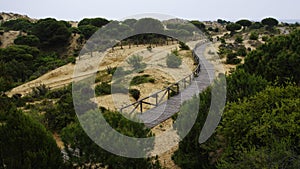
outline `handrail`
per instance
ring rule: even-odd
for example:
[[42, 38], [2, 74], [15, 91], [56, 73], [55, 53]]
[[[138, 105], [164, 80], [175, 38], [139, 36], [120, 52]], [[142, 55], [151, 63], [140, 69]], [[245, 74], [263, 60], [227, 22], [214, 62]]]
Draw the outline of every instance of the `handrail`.
[[[132, 106], [134, 106], [133, 110], [131, 110], [129, 114], [133, 113], [139, 106], [140, 108], [140, 113], [144, 112], [143, 111], [143, 108], [142, 103], [150, 105], [157, 107], [163, 100], [167, 93], [168, 95], [167, 100], [172, 97], [170, 91], [173, 91], [175, 95], [178, 95], [180, 92], [179, 84], [182, 83], [184, 85], [182, 90], [186, 89], [187, 88], [186, 83], [187, 82], [189, 82], [189, 86], [191, 84], [193, 79], [196, 77], [197, 77], [201, 70], [200, 59], [196, 54], [194, 50], [193, 49], [192, 55], [193, 53], [194, 60], [197, 64], [197, 66], [194, 71], [190, 74], [186, 76], [180, 80], [170, 85], [165, 88], [154, 93], [148, 96], [138, 100], [135, 102], [128, 105], [124, 106], [120, 108], [120, 112], [123, 112], [123, 110]], [[155, 104], [143, 101], [150, 98], [156, 98], [156, 102]], [[162, 97], [161, 97], [159, 101], [158, 100], [158, 94], [162, 93], [163, 91], [164, 93]], [[176, 91], [172, 89], [172, 88], [176, 87]], [[189, 80], [187, 81], [186, 80], [189, 78]], [[196, 48], [198, 47], [197, 45]]]

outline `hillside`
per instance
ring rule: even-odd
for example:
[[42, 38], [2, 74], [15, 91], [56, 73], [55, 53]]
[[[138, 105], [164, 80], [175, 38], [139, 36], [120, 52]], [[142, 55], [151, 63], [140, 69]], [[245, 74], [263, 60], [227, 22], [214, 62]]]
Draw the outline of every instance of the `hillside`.
[[[245, 19], [234, 22], [222, 20], [201, 22], [196, 20], [191, 21], [176, 19], [161, 21], [150, 18], [130, 19], [123, 21], [110, 21], [104, 18], [85, 18], [78, 22], [57, 20], [52, 18], [34, 19], [24, 15], [1, 12], [0, 18], [0, 167], [17, 168], [21, 166], [45, 168], [114, 168], [197, 168], [261, 168], [284, 166], [291, 168], [300, 168], [299, 130], [299, 86], [300, 82], [299, 57], [299, 41], [300, 33], [298, 24], [279, 23], [275, 18], [266, 18], [259, 22], [252, 21]], [[220, 74], [226, 74], [227, 101], [221, 121], [215, 132], [207, 142], [199, 144], [199, 136], [209, 114], [212, 96], [211, 92], [218, 80], [196, 97], [184, 103], [178, 113], [153, 128], [147, 128], [143, 123], [135, 123], [118, 112], [121, 107], [135, 102], [165, 88], [190, 74], [196, 68], [197, 64], [193, 57], [192, 47], [199, 42], [193, 39], [206, 36], [200, 42], [212, 41], [203, 51], [203, 55], [214, 67], [216, 78]], [[129, 137], [142, 138], [161, 135], [167, 131], [171, 131], [166, 138], [150, 140], [148, 149], [140, 152], [145, 157], [155, 153], [180, 139], [180, 143], [168, 151], [155, 157], [144, 158], [129, 158], [116, 155], [100, 147], [87, 135], [79, 122], [78, 117], [86, 117], [88, 122], [93, 122], [98, 119], [89, 118], [98, 113], [102, 114], [113, 129]], [[180, 128], [186, 125], [185, 118], [174, 126], [174, 121], [181, 115], [191, 114], [197, 104], [198, 116], [193, 127], [186, 137], [181, 138]], [[110, 44], [109, 49], [98, 44], [92, 49], [86, 44], [98, 29], [105, 31], [104, 43]], [[91, 75], [95, 75], [95, 82], [79, 91], [72, 92], [72, 82], [76, 81], [81, 82]], [[169, 36], [152, 33], [132, 34], [153, 28], [170, 35], [178, 36], [185, 35], [188, 39], [186, 43]], [[123, 144], [123, 140], [108, 140], [111, 133], [98, 133], [100, 138], [116, 145]], [[96, 95], [74, 105], [73, 99], [77, 97], [86, 97], [91, 90]], [[74, 106], [80, 107], [84, 113], [76, 114]], [[108, 41], [115, 37], [125, 37], [121, 41]], [[77, 65], [81, 65], [79, 74], [73, 75]], [[148, 110], [154, 106], [145, 104], [143, 110]], [[49, 157], [44, 154], [54, 154]], [[96, 107], [92, 111], [89, 107]], [[136, 115], [141, 112], [132, 112]], [[104, 128], [105, 124], [99, 124]]]

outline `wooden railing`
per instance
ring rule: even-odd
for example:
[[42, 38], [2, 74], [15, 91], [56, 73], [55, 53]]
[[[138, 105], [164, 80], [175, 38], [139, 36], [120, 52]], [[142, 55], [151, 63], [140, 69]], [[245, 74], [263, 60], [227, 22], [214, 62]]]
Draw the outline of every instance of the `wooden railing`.
[[[120, 112], [122, 112], [126, 109], [132, 108], [131, 109], [128, 114], [131, 114], [137, 110], [141, 113], [143, 112], [144, 108], [143, 104], [149, 105], [155, 107], [156, 107], [161, 103], [167, 99], [167, 100], [171, 98], [173, 96], [177, 95], [191, 84], [195, 77], [197, 77], [201, 70], [201, 68], [199, 58], [195, 53], [193, 50], [193, 55], [194, 61], [197, 65], [197, 66], [193, 72], [189, 75], [165, 88], [148, 96], [141, 99], [133, 103], [120, 108]], [[154, 98], [155, 101], [150, 102], [151, 98]]]

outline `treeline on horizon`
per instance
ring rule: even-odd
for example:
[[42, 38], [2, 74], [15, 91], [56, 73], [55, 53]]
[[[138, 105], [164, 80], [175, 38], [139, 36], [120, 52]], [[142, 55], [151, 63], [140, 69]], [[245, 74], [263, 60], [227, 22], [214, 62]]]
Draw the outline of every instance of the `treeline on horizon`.
[[[172, 157], [176, 165], [184, 169], [201, 168], [205, 169], [242, 168], [248, 169], [273, 168], [300, 168], [300, 87], [300, 31], [296, 29], [288, 35], [277, 35], [269, 38], [266, 43], [246, 54], [244, 64], [240, 64], [236, 70], [226, 76], [227, 86], [227, 103], [220, 124], [212, 137], [205, 144], [199, 144], [198, 139], [210, 107], [211, 97], [211, 86], [200, 94], [199, 112], [195, 124], [190, 132], [179, 144], [179, 148]], [[18, 94], [8, 98], [4, 93], [0, 97], [0, 168], [72, 168], [76, 167], [139, 168], [162, 168], [157, 157], [146, 159], [135, 159], [116, 156], [97, 146], [86, 134], [81, 127], [76, 116], [73, 103], [73, 98], [84, 94], [88, 89], [84, 89], [73, 96], [71, 86], [53, 90], [41, 85], [33, 90], [30, 95], [22, 97]], [[15, 86], [37, 77], [54, 68], [74, 61], [77, 51], [71, 56], [63, 56], [64, 51], [68, 45], [70, 38], [76, 34], [80, 36], [83, 44], [92, 33], [110, 21], [100, 18], [98, 19], [85, 19], [81, 21], [76, 29], [66, 22], [53, 19], [43, 19], [33, 23], [21, 19], [9, 21], [2, 23], [3, 30], [20, 30], [26, 33], [21, 35], [15, 40], [15, 44], [0, 50], [0, 91], [6, 91]], [[110, 125], [118, 131], [128, 136], [137, 137], [148, 137], [153, 135], [150, 130], [141, 124], [130, 121], [117, 112], [113, 112], [100, 107], [99, 112], [103, 114]], [[233, 34], [244, 27], [258, 26], [272, 32], [277, 25], [272, 18], [269, 24], [257, 23], [230, 23], [226, 21], [218, 20], [223, 26]], [[194, 99], [185, 103], [178, 114], [188, 114], [199, 99]], [[64, 158], [53, 137], [53, 133], [60, 135], [65, 148], [63, 152], [67, 155], [68, 159]], [[207, 28], [200, 23], [199, 27], [209, 34], [218, 30]], [[154, 44], [153, 35], [147, 35], [145, 40], [147, 44]], [[86, 110], [88, 115], [99, 111]], [[88, 101], [81, 105], [90, 105], [95, 104]], [[144, 43], [142, 39], [138, 45]], [[171, 24], [169, 28], [175, 26]], [[124, 41], [123, 45], [128, 42]]]

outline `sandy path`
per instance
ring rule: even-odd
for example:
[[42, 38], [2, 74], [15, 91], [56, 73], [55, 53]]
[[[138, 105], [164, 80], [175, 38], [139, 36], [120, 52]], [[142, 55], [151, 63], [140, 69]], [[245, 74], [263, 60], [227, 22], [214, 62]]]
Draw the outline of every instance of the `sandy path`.
[[[173, 121], [172, 119], [168, 119], [159, 125], [153, 128], [152, 129], [151, 131], [157, 136], [155, 140], [154, 149], [151, 153], [155, 155], [163, 150], [167, 150], [168, 148], [173, 147], [172, 148], [165, 152], [159, 155], [158, 159], [163, 167], [169, 169], [179, 169], [180, 167], [176, 165], [172, 159], [172, 154], [173, 156], [174, 152], [178, 150], [179, 144], [175, 144], [179, 142], [179, 137], [177, 133], [173, 128]], [[218, 44], [213, 43], [213, 44], [208, 45], [204, 52], [204, 57], [207, 59], [214, 65], [216, 78], [219, 73], [224, 73], [229, 70], [222, 65], [222, 61], [218, 56], [217, 54]], [[165, 137], [159, 137], [163, 132], [164, 136]]]

